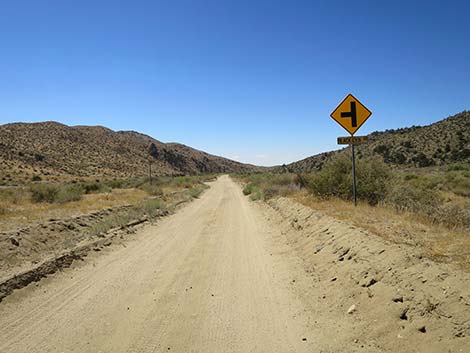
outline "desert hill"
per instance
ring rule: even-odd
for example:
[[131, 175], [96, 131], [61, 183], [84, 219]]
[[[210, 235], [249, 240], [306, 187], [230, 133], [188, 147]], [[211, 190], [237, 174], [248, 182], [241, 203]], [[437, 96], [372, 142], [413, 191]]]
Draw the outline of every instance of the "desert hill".
[[21, 181], [29, 181], [34, 175], [44, 180], [57, 180], [65, 178], [108, 177], [125, 177], [147, 175], [150, 160], [152, 164], [152, 170], [155, 175], [180, 175], [187, 174], [254, 171], [260, 168], [213, 155], [176, 143], [163, 143], [149, 136], [132, 131], [115, 131], [99, 126], [69, 126], [55, 122], [44, 122], [40, 123], [13, 123], [0, 126], [0, 181], [4, 184]]
[[[416, 126], [380, 132], [375, 132], [369, 135], [369, 141], [357, 148], [358, 158], [369, 156], [378, 155], [382, 157], [386, 163], [403, 166], [424, 167], [436, 165], [444, 165], [459, 162], [470, 163], [470, 111], [465, 111], [427, 126]], [[347, 152], [349, 147], [341, 150], [318, 154], [282, 167], [276, 167], [277, 170], [303, 171], [303, 172], [320, 169], [326, 160], [333, 155]]]

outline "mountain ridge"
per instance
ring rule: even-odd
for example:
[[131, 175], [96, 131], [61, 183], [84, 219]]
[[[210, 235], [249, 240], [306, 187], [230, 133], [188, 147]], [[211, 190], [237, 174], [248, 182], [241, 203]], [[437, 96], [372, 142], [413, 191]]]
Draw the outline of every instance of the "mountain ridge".
[[[13, 182], [27, 182], [34, 177], [53, 181], [61, 179], [88, 178], [116, 178], [147, 175], [151, 162], [153, 175], [183, 175], [187, 174], [244, 172], [259, 171], [262, 167], [242, 163], [207, 153], [179, 143], [164, 143], [138, 131], [115, 131], [103, 126], [90, 126], [82, 125], [70, 126], [54, 121], [26, 123], [19, 122], [0, 125], [0, 160], [3, 167], [0, 171], [0, 182], [7, 184]], [[153, 153], [149, 150], [153, 145]]]
[[[382, 157], [386, 163], [399, 166], [422, 167], [445, 165], [458, 162], [470, 163], [470, 112], [466, 110], [425, 126], [416, 126], [372, 132], [368, 137], [368, 141], [357, 147], [357, 158], [376, 156]], [[321, 169], [325, 162], [337, 154], [350, 153], [350, 148], [346, 147], [339, 150], [324, 152], [284, 165], [272, 167], [274, 172], [308, 172]]]

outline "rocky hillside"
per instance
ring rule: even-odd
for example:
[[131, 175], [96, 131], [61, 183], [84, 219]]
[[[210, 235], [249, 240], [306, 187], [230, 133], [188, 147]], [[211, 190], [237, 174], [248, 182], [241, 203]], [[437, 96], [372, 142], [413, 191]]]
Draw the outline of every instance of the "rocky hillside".
[[[436, 165], [444, 165], [459, 162], [470, 163], [470, 111], [465, 111], [430, 125], [421, 127], [417, 126], [381, 132], [375, 132], [369, 135], [369, 141], [357, 148], [358, 158], [369, 156], [378, 155], [382, 157], [386, 163], [403, 166], [424, 167]], [[329, 157], [338, 153], [349, 153], [349, 148], [341, 150], [319, 154], [290, 164], [286, 166], [276, 168], [276, 170], [307, 171], [319, 169]]]
[[68, 126], [55, 122], [44, 122], [42, 123], [13, 123], [0, 126], [0, 183], [5, 184], [28, 181], [33, 178], [45, 180], [56, 180], [93, 177], [125, 177], [146, 175], [151, 160], [153, 173], [157, 175], [179, 175], [188, 174], [255, 171], [259, 168], [213, 155], [176, 143], [163, 143], [143, 134], [131, 131], [122, 131], [116, 132], [101, 126]]

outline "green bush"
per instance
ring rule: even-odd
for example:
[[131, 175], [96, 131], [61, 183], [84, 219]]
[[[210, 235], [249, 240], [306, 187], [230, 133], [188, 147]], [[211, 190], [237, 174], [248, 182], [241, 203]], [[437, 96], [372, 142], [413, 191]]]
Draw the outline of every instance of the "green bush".
[[458, 195], [466, 197], [470, 197], [470, 175], [467, 176], [468, 172], [456, 172], [452, 171], [447, 173], [446, 176], [445, 186], [451, 191]]
[[74, 184], [68, 184], [70, 185], [66, 185], [59, 187], [59, 189], [55, 202], [62, 203], [70, 202], [74, 201], [78, 201], [82, 199], [84, 193], [84, 189], [80, 185]]
[[256, 200], [261, 199], [268, 199], [279, 195], [286, 196], [299, 189], [300, 187], [298, 175], [285, 173], [286, 174], [256, 173], [258, 174], [253, 174], [243, 177], [244, 180], [248, 182], [243, 190], [244, 195], [251, 195], [250, 199]]
[[[305, 177], [308, 188], [316, 195], [322, 197], [339, 197], [343, 199], [352, 199], [352, 166], [351, 159], [347, 156], [343, 154], [329, 160], [320, 171], [312, 175]], [[391, 170], [380, 158], [370, 158], [357, 160], [356, 167], [357, 191], [357, 197], [374, 205], [385, 198], [387, 193], [387, 188], [392, 178]]]
[[90, 182], [84, 182], [80, 184], [80, 185], [83, 190], [85, 194], [98, 193], [104, 193], [109, 192], [111, 191], [111, 187], [104, 183], [97, 181], [92, 181]]
[[59, 188], [57, 185], [45, 184], [39, 184], [30, 186], [31, 197], [33, 202], [40, 203], [45, 202], [52, 203], [57, 200], [57, 196], [59, 192]]
[[73, 184], [64, 185], [42, 184], [39, 184], [30, 186], [31, 197], [33, 202], [39, 203], [43, 202], [52, 203], [63, 203], [73, 201], [77, 201], [81, 199], [84, 193], [84, 191], [81, 185]]
[[243, 194], [246, 195], [250, 195], [252, 193], [253, 189], [256, 186], [252, 183], [250, 183], [246, 185], [243, 190]]
[[142, 207], [143, 211], [150, 217], [154, 217], [158, 214], [159, 210], [163, 209], [165, 206], [162, 200], [158, 199], [150, 199], [145, 202]]
[[443, 201], [442, 198], [436, 189], [432, 189], [421, 186], [418, 186], [406, 183], [398, 183], [392, 186], [387, 198], [386, 202], [390, 204], [397, 209], [420, 213], [430, 215], [441, 205]]
[[188, 190], [188, 193], [191, 198], [199, 198], [200, 194], [207, 188], [207, 186], [202, 184], [202, 185], [193, 188]]
[[262, 191], [260, 189], [256, 188], [252, 191], [252, 192], [250, 196], [250, 200], [255, 201], [259, 200], [263, 200], [264, 199], [264, 195]]
[[141, 185], [139, 188], [144, 191], [153, 196], [159, 196], [163, 194], [163, 192], [160, 186], [153, 183], [151, 184], [148, 183]]
[[431, 221], [442, 224], [452, 227], [457, 228], [461, 228], [470, 229], [470, 208], [463, 208], [456, 205], [444, 205], [436, 208], [429, 216]]

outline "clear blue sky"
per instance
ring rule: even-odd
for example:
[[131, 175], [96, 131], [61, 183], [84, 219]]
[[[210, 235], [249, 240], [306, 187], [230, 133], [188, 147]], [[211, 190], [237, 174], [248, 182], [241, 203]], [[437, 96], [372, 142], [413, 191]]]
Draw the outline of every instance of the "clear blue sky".
[[350, 91], [372, 110], [373, 114], [357, 134], [365, 134], [375, 130], [427, 124], [470, 108], [470, 1], [323, 1], [269, 0], [63, 1], [2, 1], [0, 16], [0, 123], [54, 120], [71, 125], [102, 125], [117, 130], [138, 130], [165, 142], [179, 142], [216, 154], [252, 163], [269, 165], [293, 161], [319, 152], [337, 148], [336, 137], [346, 133], [328, 115]]

